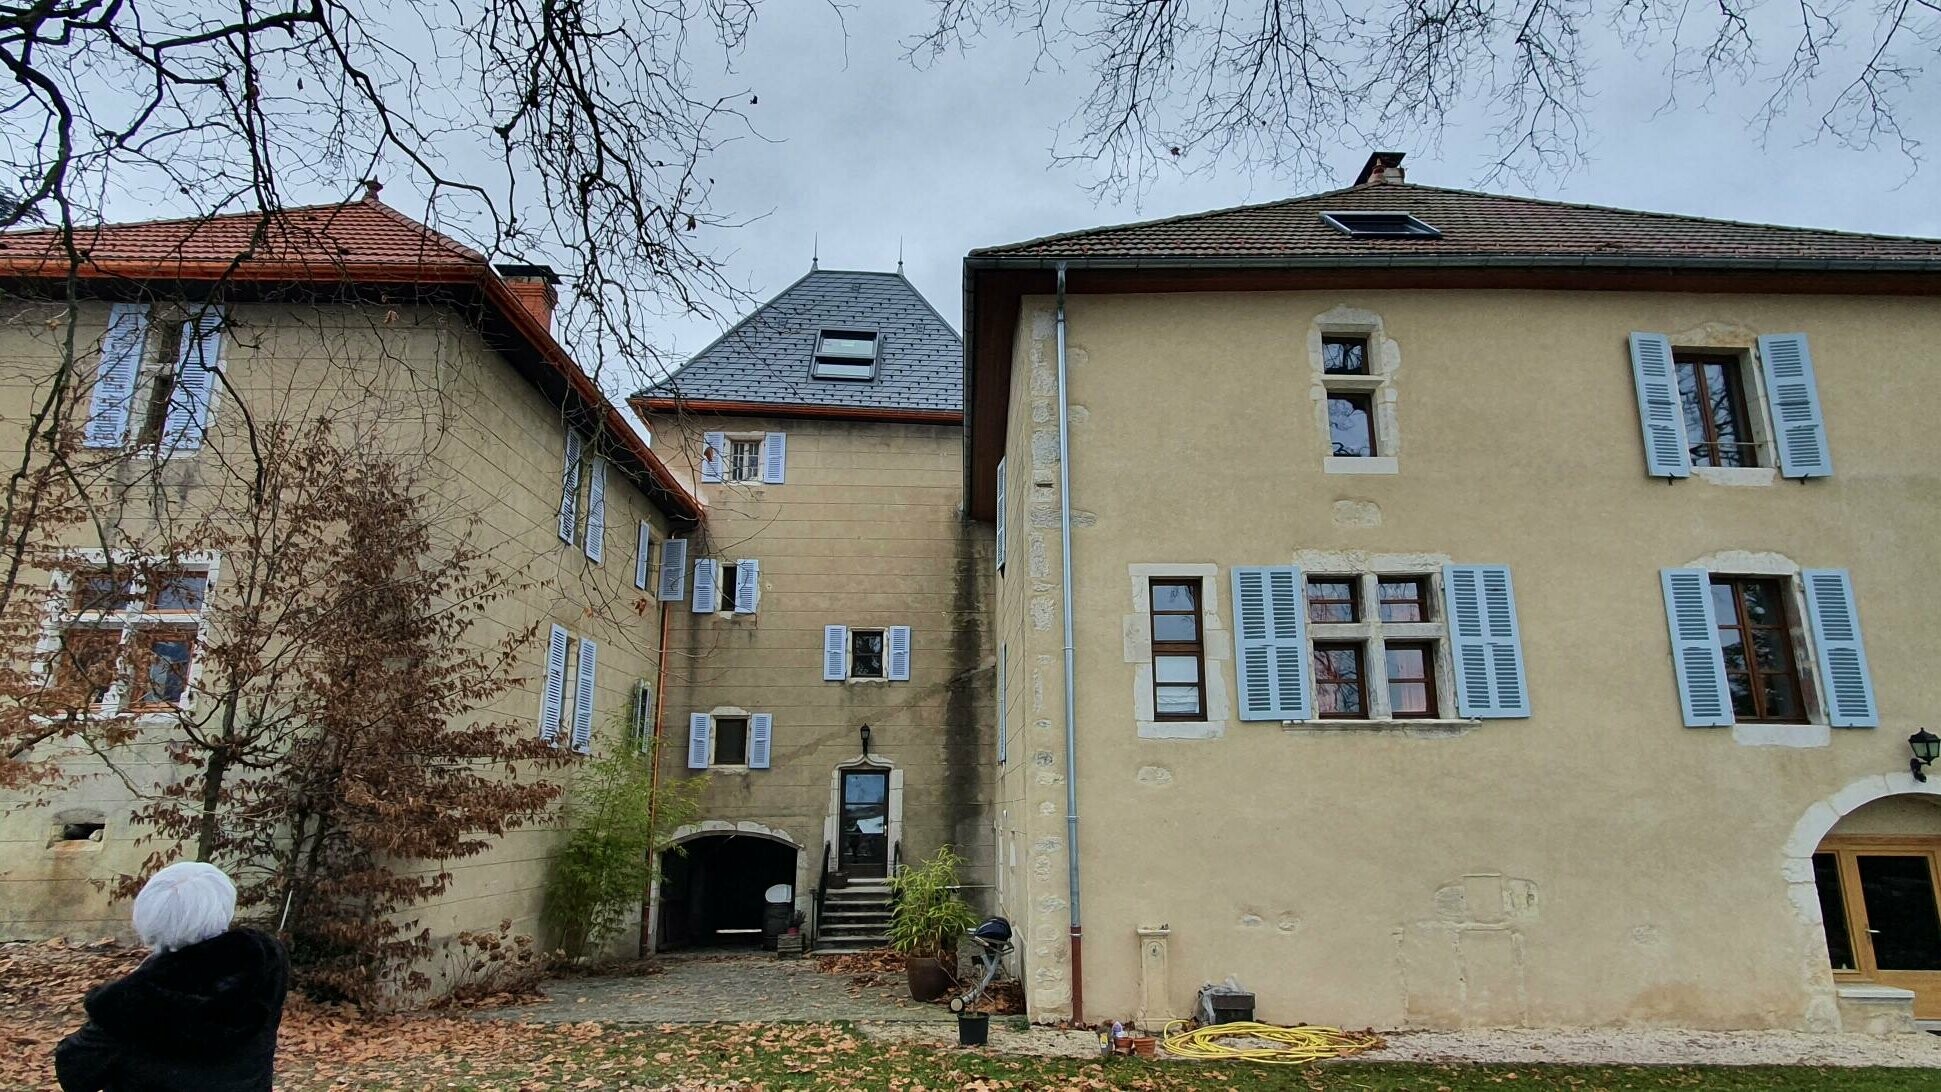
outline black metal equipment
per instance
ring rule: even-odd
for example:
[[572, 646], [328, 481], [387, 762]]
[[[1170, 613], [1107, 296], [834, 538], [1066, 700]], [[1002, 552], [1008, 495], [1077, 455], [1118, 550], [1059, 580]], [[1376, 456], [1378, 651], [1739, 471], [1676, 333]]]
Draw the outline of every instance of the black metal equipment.
[[962, 995], [951, 998], [949, 1005], [951, 1012], [962, 1013], [984, 994], [999, 972], [1003, 958], [1011, 952], [1013, 931], [1009, 922], [1000, 916], [987, 919], [969, 933], [969, 937], [978, 947], [977, 959], [984, 966], [983, 974], [974, 987]]

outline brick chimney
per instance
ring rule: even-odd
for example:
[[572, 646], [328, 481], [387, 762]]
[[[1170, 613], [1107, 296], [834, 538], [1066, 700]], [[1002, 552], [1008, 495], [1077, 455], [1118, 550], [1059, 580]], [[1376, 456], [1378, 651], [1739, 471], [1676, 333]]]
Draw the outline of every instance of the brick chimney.
[[551, 332], [554, 312], [558, 303], [557, 285], [561, 279], [550, 266], [537, 265], [500, 264], [494, 267], [528, 312], [538, 319]]
[[1398, 183], [1406, 182], [1406, 175], [1401, 163], [1406, 153], [1396, 152], [1373, 152], [1353, 183], [1358, 186], [1369, 184]]

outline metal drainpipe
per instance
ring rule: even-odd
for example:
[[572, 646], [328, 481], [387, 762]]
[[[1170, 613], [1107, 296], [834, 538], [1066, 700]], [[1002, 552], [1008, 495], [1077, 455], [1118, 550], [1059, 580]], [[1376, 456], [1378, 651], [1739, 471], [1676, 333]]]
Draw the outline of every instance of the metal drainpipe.
[[1066, 264], [1062, 261], [1057, 265], [1056, 344], [1062, 607], [1063, 613], [1063, 684], [1067, 812], [1068, 898], [1070, 911], [1071, 1021], [1083, 1023], [1082, 917], [1080, 897], [1079, 816], [1076, 768], [1073, 590], [1073, 570], [1071, 532], [1069, 417], [1067, 368]]
[[[668, 655], [668, 604], [662, 601], [659, 605], [659, 641], [649, 747], [651, 766], [650, 773], [649, 828], [652, 833], [657, 825], [662, 754], [660, 748], [663, 701]], [[649, 845], [650, 869], [648, 882], [643, 894], [639, 931], [638, 952], [640, 958], [647, 958], [653, 951], [652, 922], [655, 875], [658, 867], [657, 848]], [[657, 569], [649, 575], [656, 583], [656, 598], [659, 599]]]

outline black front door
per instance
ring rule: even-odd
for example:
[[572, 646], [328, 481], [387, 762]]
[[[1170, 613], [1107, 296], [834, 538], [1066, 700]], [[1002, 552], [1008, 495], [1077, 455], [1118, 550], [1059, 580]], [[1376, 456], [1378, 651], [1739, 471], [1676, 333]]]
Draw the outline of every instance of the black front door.
[[873, 770], [844, 770], [842, 774], [842, 790], [839, 847], [839, 869], [847, 876], [881, 876], [886, 873], [888, 861], [888, 772]]

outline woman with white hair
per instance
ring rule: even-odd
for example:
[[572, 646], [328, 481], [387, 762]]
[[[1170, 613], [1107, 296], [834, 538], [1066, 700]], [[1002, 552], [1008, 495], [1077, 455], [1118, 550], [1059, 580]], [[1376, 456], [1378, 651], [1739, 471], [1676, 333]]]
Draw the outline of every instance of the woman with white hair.
[[271, 1090], [276, 1039], [287, 987], [288, 961], [278, 940], [250, 928], [230, 928], [237, 896], [232, 881], [219, 869], [206, 863], [186, 862], [163, 867], [136, 896], [133, 911], [134, 928], [153, 953], [130, 975], [91, 990], [84, 1002], [89, 1022], [58, 1045], [55, 1058], [58, 1081], [65, 1092], [267, 1092]]

